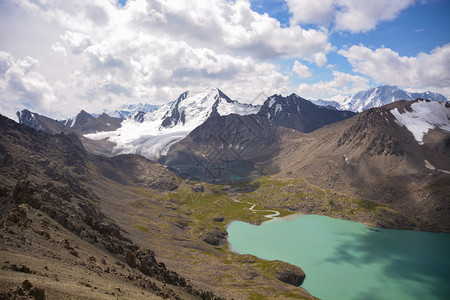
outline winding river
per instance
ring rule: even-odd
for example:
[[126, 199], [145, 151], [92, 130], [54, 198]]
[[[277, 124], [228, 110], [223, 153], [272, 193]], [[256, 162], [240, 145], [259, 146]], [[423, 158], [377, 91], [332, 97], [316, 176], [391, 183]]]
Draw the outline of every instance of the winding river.
[[239, 201], [239, 202], [248, 204], [253, 205], [248, 209], [251, 211], [255, 213], [258, 212], [270, 212], [270, 214], [263, 216], [269, 219], [273, 219], [279, 216], [280, 214], [280, 212], [275, 210], [256, 210], [253, 208], [257, 205], [256, 204], [249, 202], [245, 202]]
[[[450, 234], [443, 234], [398, 230], [372, 229], [360, 223], [313, 215], [298, 215], [285, 218], [276, 218], [280, 212], [269, 210], [262, 211], [271, 213], [266, 216], [272, 219], [258, 226], [235, 220], [228, 226], [229, 242], [233, 251], [242, 254], [252, 254], [264, 259], [279, 259], [301, 267], [306, 272], [306, 279], [302, 286], [314, 296], [324, 299], [374, 299], [450, 299]], [[249, 203], [252, 211], [258, 211], [253, 203]]]

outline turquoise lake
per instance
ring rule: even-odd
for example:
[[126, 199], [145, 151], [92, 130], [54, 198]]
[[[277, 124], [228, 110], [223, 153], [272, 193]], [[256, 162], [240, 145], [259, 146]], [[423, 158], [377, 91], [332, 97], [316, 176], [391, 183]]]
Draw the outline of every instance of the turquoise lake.
[[364, 224], [315, 215], [296, 216], [268, 221], [258, 226], [235, 220], [228, 226], [229, 242], [233, 251], [242, 254], [251, 254], [264, 259], [273, 260], [282, 260], [301, 267], [307, 276], [302, 286], [311, 294], [322, 299], [337, 300], [363, 299], [367, 300], [404, 299], [450, 299], [450, 234], [398, 230], [376, 229], [377, 231], [370, 230]]

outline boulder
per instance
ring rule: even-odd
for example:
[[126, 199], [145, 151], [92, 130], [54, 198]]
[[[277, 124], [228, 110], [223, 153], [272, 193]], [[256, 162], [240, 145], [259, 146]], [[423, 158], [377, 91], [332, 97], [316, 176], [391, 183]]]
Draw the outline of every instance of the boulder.
[[225, 241], [226, 236], [226, 232], [221, 231], [218, 227], [214, 227], [216, 228], [206, 230], [204, 231], [203, 232], [201, 236], [202, 240], [211, 245], [216, 246], [222, 245], [225, 244], [226, 240]]
[[272, 274], [279, 280], [294, 286], [300, 286], [303, 282], [305, 278], [305, 274], [301, 268], [279, 260], [271, 261], [271, 267], [270, 269]]
[[199, 184], [194, 185], [192, 188], [193, 191], [196, 192], [200, 193], [204, 192], [204, 187], [203, 185], [199, 183]]

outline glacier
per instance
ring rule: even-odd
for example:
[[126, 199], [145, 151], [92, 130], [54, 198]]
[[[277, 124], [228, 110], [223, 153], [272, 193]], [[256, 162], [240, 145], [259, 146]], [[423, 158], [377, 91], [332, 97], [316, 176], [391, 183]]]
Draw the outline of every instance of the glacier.
[[167, 153], [171, 145], [184, 138], [193, 130], [206, 121], [206, 119], [212, 116], [225, 116], [231, 114], [247, 115], [257, 113], [261, 107], [248, 104], [244, 104], [230, 99], [217, 88], [208, 88], [200, 91], [187, 91], [180, 95], [177, 100], [162, 106], [157, 109], [147, 113], [143, 117], [142, 122], [136, 121], [132, 117], [124, 120], [121, 124], [121, 127], [114, 131], [100, 132], [83, 135], [87, 138], [94, 140], [101, 140], [106, 139], [116, 144], [113, 150], [113, 154], [127, 154], [132, 153], [139, 154], [151, 160], [156, 160]]

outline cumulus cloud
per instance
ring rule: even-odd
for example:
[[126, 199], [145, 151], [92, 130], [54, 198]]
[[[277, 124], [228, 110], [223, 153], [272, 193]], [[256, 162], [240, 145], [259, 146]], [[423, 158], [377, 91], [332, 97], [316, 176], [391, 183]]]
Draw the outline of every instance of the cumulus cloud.
[[134, 19], [139, 25], [166, 33], [184, 40], [189, 40], [195, 46], [205, 46], [205, 43], [214, 50], [225, 47], [239, 53], [249, 54], [253, 57], [264, 58], [276, 58], [280, 56], [287, 56], [303, 58], [313, 55], [318, 52], [327, 53], [331, 48], [328, 39], [328, 31], [323, 28], [306, 30], [299, 26], [282, 27], [280, 23], [266, 14], [262, 15], [252, 10], [250, 2], [245, 0], [235, 1], [212, 0], [208, 1], [183, 1], [171, 0], [165, 1], [156, 0], [146, 2], [138, 1], [129, 3], [129, 10], [136, 6], [145, 7], [146, 14], [138, 13]]
[[421, 53], [413, 57], [401, 56], [396, 52], [388, 48], [380, 48], [372, 50], [364, 46], [353, 46], [346, 50], [341, 50], [337, 53], [346, 57], [356, 72], [363, 74], [372, 78], [378, 83], [382, 83], [407, 87], [416, 89], [425, 87], [430, 88], [436, 88], [448, 95], [448, 87], [450, 87], [450, 44], [435, 48], [429, 53]]
[[308, 67], [309, 66], [304, 65], [301, 63], [297, 61], [295, 61], [293, 66], [291, 70], [301, 78], [307, 78], [311, 76], [313, 76], [312, 75]]
[[[129, 0], [123, 8], [114, 1], [93, 0], [67, 1], [53, 1], [13, 0], [14, 4], [5, 4], [4, 8], [15, 12], [22, 20], [19, 26], [31, 26], [38, 20], [52, 24], [52, 37], [58, 32], [56, 40], [38, 42], [34, 40], [29, 45], [40, 64], [27, 73], [23, 70], [17, 73], [20, 79], [13, 90], [11, 78], [7, 85], [9, 93], [17, 92], [16, 98], [36, 110], [42, 109], [43, 105], [58, 99], [58, 106], [70, 116], [82, 108], [93, 111], [121, 104], [142, 101], [158, 104], [173, 100], [185, 89], [212, 86], [220, 88], [231, 97], [246, 101], [250, 101], [263, 90], [267, 94], [287, 92], [289, 77], [281, 73], [278, 66], [263, 61], [267, 59], [274, 60], [285, 57], [310, 60], [321, 66], [326, 63], [326, 54], [332, 49], [327, 28], [305, 29], [298, 25], [284, 27], [275, 19], [267, 15], [254, 12], [248, 0], [226, 1], [221, 0], [199, 1], [151, 0]], [[27, 100], [32, 90], [38, 91], [31, 100]], [[16, 40], [28, 40], [27, 36], [23, 34]], [[13, 61], [18, 65], [19, 54]]]
[[67, 43], [73, 54], [79, 54], [83, 51], [93, 43], [89, 36], [85, 34], [79, 33], [81, 32], [66, 31], [64, 35], [61, 36], [62, 41], [64, 41]]
[[67, 56], [66, 51], [66, 50], [59, 42], [55, 42], [57, 43], [54, 43], [51, 47], [52, 50], [56, 53], [60, 54], [64, 56]]
[[296, 24], [319, 24], [327, 26], [333, 26], [334, 29], [340, 31], [349, 31], [353, 33], [364, 32], [375, 28], [379, 22], [395, 19], [402, 11], [415, 3], [415, 0], [367, 0], [363, 1], [359, 0], [317, 0], [313, 1], [303, 0], [287, 0], [288, 6], [292, 14], [291, 23]]
[[0, 88], [3, 100], [1, 106], [1, 108], [7, 111], [11, 117], [11, 109], [17, 109], [19, 103], [28, 108], [34, 107], [47, 112], [52, 111], [52, 107], [57, 103], [57, 99], [52, 88], [45, 79], [35, 68], [40, 64], [37, 60], [31, 57], [26, 57], [22, 59], [16, 59], [9, 53], [2, 51], [0, 53]]
[[353, 75], [346, 73], [335, 71], [333, 71], [333, 79], [329, 81], [322, 81], [312, 84], [308, 84], [304, 83], [299, 85], [297, 91], [299, 95], [307, 99], [326, 99], [337, 98], [354, 94], [369, 87], [369, 80], [363, 76]]

